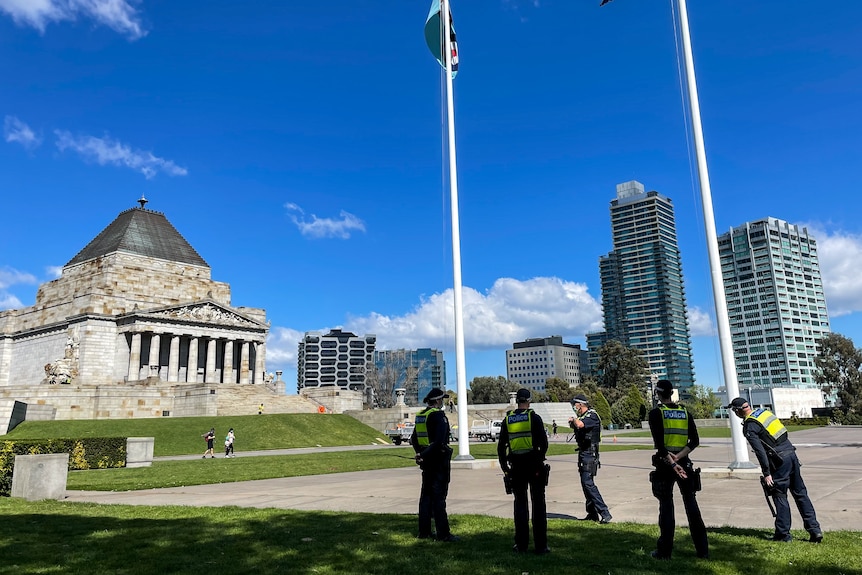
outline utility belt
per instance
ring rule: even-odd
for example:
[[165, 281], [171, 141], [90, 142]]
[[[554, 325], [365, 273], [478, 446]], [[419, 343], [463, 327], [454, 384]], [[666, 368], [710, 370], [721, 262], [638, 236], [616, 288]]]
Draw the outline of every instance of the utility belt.
[[686, 457], [676, 462], [686, 473], [686, 479], [679, 478], [673, 466], [657, 454], [652, 455], [652, 462], [656, 469], [650, 472], [649, 477], [650, 481], [653, 486], [653, 492], [656, 497], [660, 497], [656, 490], [663, 482], [674, 481], [679, 481], [681, 486], [688, 489], [693, 492], [702, 491], [701, 468], [694, 469], [692, 461]]

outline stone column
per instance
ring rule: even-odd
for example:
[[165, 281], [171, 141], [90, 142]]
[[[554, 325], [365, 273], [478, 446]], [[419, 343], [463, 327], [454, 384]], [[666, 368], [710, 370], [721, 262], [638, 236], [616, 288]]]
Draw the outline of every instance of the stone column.
[[129, 381], [135, 381], [140, 379], [141, 341], [141, 333], [133, 333], [131, 338], [129, 363], [127, 379]]
[[254, 384], [260, 384], [264, 383], [265, 371], [265, 343], [261, 342], [256, 342], [255, 344], [256, 358], [255, 365]]
[[158, 333], [153, 333], [150, 345], [149, 366], [149, 377], [158, 377], [159, 373], [160, 337]]
[[233, 358], [234, 340], [226, 340], [225, 347], [222, 376], [222, 383], [235, 383], [235, 379], [233, 367]]
[[206, 383], [215, 383], [216, 361], [216, 356], [217, 340], [209, 337], [206, 342], [206, 353], [205, 380]]
[[241, 351], [239, 369], [239, 384], [249, 384], [249, 341], [243, 339], [241, 346]]
[[190, 339], [187, 366], [186, 382], [197, 383], [198, 361], [198, 352], [199, 354], [198, 346], [199, 338], [192, 336]]
[[167, 381], [172, 382], [177, 382], [179, 373], [179, 359], [180, 337], [177, 335], [171, 335], [168, 371]]

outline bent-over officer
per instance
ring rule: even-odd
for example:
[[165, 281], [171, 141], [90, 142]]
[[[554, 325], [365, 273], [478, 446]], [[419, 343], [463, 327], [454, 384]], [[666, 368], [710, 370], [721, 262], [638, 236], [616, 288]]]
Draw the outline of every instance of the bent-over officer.
[[[418, 515], [419, 529], [418, 536], [421, 540], [430, 538], [445, 542], [455, 542], [461, 539], [451, 533], [446, 508], [446, 501], [450, 479], [452, 450], [448, 443], [450, 432], [448, 420], [442, 407], [444, 399], [450, 397], [442, 390], [434, 387], [425, 398], [426, 408], [417, 413], [411, 443], [416, 454], [415, 459], [422, 471], [422, 482], [419, 503]], [[436, 527], [436, 534], [431, 530], [432, 516]]]
[[752, 409], [748, 401], [741, 397], [736, 397], [727, 407], [743, 420], [743, 433], [753, 450], [760, 465], [764, 481], [771, 492], [775, 505], [775, 530], [772, 540], [786, 542], [793, 540], [790, 534], [791, 514], [787, 495], [789, 491], [794, 499], [803, 521], [803, 526], [809, 534], [809, 542], [820, 543], [824, 537], [801, 473], [800, 467], [795, 448], [789, 439], [787, 431], [779, 419], [770, 411], [764, 408]]
[[516, 394], [517, 408], [507, 413], [502, 423], [497, 449], [499, 463], [504, 473], [508, 476], [514, 498], [515, 543], [513, 550], [518, 553], [527, 551], [529, 542], [530, 514], [527, 496], [528, 487], [532, 504], [532, 523], [535, 552], [539, 554], [545, 554], [550, 552], [547, 542], [547, 519], [545, 493], [549, 468], [544, 462], [548, 447], [548, 438], [542, 419], [530, 409], [531, 393], [528, 389], [522, 388]]
[[657, 559], [671, 559], [675, 529], [675, 516], [673, 496], [673, 485], [678, 485], [682, 497], [691, 535], [698, 558], [709, 558], [707, 533], [696, 498], [696, 492], [700, 490], [699, 470], [695, 471], [688, 456], [699, 444], [699, 437], [694, 420], [684, 407], [678, 405], [672, 401], [673, 384], [668, 380], [660, 380], [656, 383], [655, 390], [659, 405], [648, 414], [649, 426], [657, 453], [652, 457], [655, 470], [650, 473], [653, 494], [659, 500], [659, 522], [660, 534], [656, 549], [650, 554]]
[[594, 481], [599, 467], [599, 448], [602, 425], [600, 417], [594, 409], [590, 408], [588, 399], [584, 394], [578, 394], [572, 400], [572, 405], [578, 416], [569, 421], [575, 432], [575, 437], [578, 448], [578, 471], [586, 502], [586, 516], [582, 519], [597, 521], [602, 524], [606, 524], [611, 521], [612, 517]]

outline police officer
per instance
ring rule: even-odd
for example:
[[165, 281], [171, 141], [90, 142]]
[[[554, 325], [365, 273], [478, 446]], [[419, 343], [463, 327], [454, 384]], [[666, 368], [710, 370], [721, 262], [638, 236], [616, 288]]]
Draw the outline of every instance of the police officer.
[[536, 554], [546, 554], [550, 552], [547, 542], [547, 521], [545, 493], [549, 467], [544, 463], [548, 447], [547, 435], [542, 419], [530, 409], [531, 391], [523, 388], [516, 393], [517, 409], [508, 412], [502, 423], [497, 449], [499, 463], [504, 473], [509, 477], [514, 500], [515, 543], [513, 550], [518, 553], [526, 551], [529, 543], [530, 517], [527, 494], [529, 488], [533, 514], [532, 521], [534, 546]]
[[670, 559], [672, 554], [675, 528], [675, 520], [673, 496], [673, 488], [676, 483], [681, 493], [688, 521], [690, 532], [698, 558], [709, 558], [707, 533], [696, 499], [696, 493], [699, 489], [699, 469], [696, 473], [688, 456], [699, 444], [699, 437], [694, 420], [686, 410], [672, 401], [673, 384], [667, 380], [659, 380], [655, 385], [656, 398], [660, 404], [648, 414], [649, 426], [657, 453], [652, 457], [655, 470], [650, 473], [653, 494], [659, 501], [659, 522], [660, 534], [656, 550], [650, 554], [657, 559]]
[[761, 468], [766, 485], [771, 488], [776, 512], [773, 540], [787, 542], [793, 540], [790, 534], [791, 516], [787, 494], [789, 490], [794, 499], [803, 521], [804, 527], [809, 534], [809, 542], [820, 543], [824, 537], [822, 532], [800, 471], [800, 465], [794, 447], [789, 439], [787, 431], [779, 419], [770, 411], [764, 408], [752, 409], [747, 400], [738, 396], [727, 407], [743, 420], [743, 433], [754, 451]]
[[[416, 454], [415, 459], [422, 471], [422, 482], [418, 512], [419, 530], [418, 537], [422, 539], [435, 538], [439, 541], [448, 542], [455, 542], [461, 539], [451, 533], [446, 508], [446, 501], [450, 479], [452, 448], [447, 444], [450, 433], [449, 422], [442, 407], [444, 399], [450, 397], [438, 388], [433, 388], [424, 399], [427, 407], [417, 413], [411, 443]], [[431, 530], [432, 516], [436, 527], [436, 534]]]
[[586, 509], [587, 515], [582, 519], [597, 521], [602, 524], [606, 524], [611, 521], [612, 517], [593, 479], [597, 473], [599, 465], [599, 446], [602, 426], [600, 418], [596, 411], [589, 407], [589, 402], [585, 395], [579, 394], [572, 399], [572, 405], [578, 416], [570, 419], [570, 425], [575, 431], [575, 437], [578, 447], [578, 468], [580, 479], [586, 502]]

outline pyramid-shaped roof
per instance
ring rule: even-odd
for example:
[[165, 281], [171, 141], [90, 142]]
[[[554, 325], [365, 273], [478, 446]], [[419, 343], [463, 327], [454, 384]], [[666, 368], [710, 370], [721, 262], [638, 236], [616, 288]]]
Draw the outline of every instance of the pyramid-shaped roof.
[[117, 252], [122, 252], [157, 258], [170, 261], [209, 267], [205, 261], [167, 219], [163, 213], [139, 207], [124, 211], [94, 239], [65, 265], [69, 266]]

